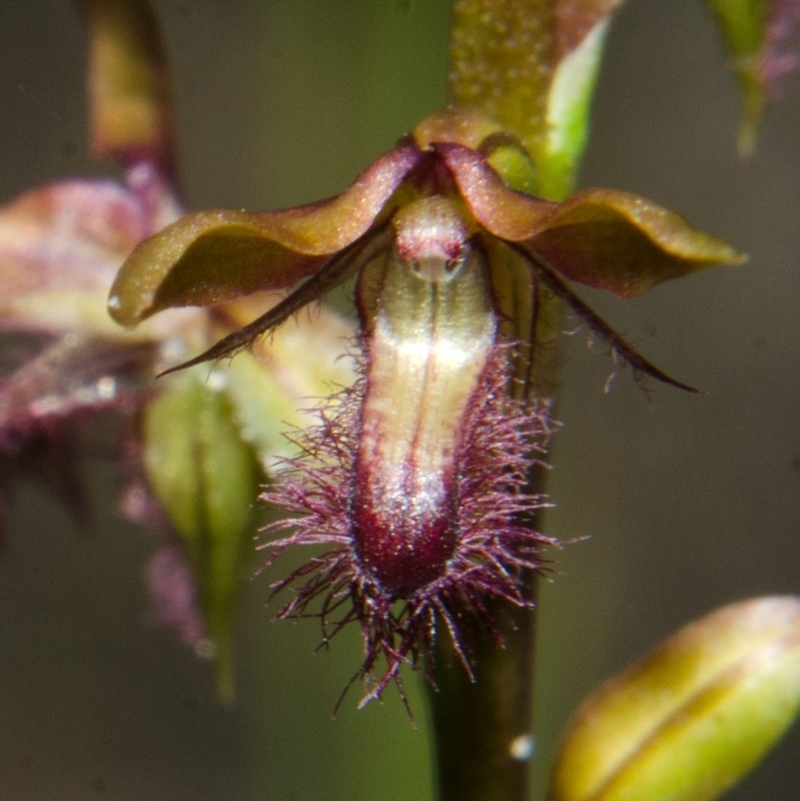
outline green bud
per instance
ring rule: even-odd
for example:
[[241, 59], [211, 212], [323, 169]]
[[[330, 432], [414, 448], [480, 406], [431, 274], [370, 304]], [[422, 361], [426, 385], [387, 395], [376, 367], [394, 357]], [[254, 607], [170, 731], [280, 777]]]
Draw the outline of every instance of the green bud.
[[252, 449], [243, 441], [232, 415], [232, 407], [224, 388], [215, 386], [215, 372], [207, 379], [208, 370], [186, 371], [148, 406], [145, 422], [145, 465], [150, 482], [182, 541], [194, 571], [202, 606], [217, 662], [218, 693], [223, 700], [230, 700], [233, 692], [230, 644], [233, 611], [244, 557], [255, 527], [253, 503], [257, 494], [260, 475]]
[[683, 628], [635, 664], [601, 686], [578, 710], [569, 726], [554, 769], [549, 798], [558, 801], [710, 801], [734, 785], [752, 769], [794, 721], [800, 705], [800, 599], [795, 597], [766, 597], [729, 605]]

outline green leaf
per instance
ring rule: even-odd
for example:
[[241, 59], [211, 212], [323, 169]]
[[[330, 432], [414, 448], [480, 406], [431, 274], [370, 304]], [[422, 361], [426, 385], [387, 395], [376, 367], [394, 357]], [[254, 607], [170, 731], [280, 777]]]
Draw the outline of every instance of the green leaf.
[[538, 167], [538, 193], [547, 198], [560, 199], [570, 194], [574, 187], [580, 162], [588, 139], [591, 103], [610, 21], [608, 17], [601, 16], [581, 39], [559, 59], [554, 69], [547, 97], [546, 115], [548, 135], [542, 141], [536, 155], [536, 163]]
[[214, 643], [218, 668], [218, 692], [223, 699], [230, 700], [233, 692], [231, 640], [232, 620], [242, 574], [243, 559], [252, 541], [255, 526], [254, 505], [258, 490], [260, 474], [252, 449], [244, 442], [232, 413], [232, 407], [218, 374], [203, 369], [187, 371], [169, 381], [168, 387], [147, 407], [145, 422], [145, 465], [150, 483], [184, 544], [194, 571], [209, 632]]
[[600, 687], [578, 710], [569, 725], [554, 768], [549, 799], [555, 801], [711, 801], [744, 777], [792, 724], [800, 707], [800, 597], [765, 597], [726, 606], [679, 631], [645, 657]]

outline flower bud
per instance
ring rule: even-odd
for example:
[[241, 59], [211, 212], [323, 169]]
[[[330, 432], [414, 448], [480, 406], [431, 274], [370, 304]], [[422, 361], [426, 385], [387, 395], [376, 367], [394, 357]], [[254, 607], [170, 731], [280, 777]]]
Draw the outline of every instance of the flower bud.
[[553, 801], [710, 801], [740, 780], [758, 762], [795, 719], [800, 703], [800, 599], [793, 597], [764, 597], [726, 606], [680, 630], [639, 661], [600, 687], [579, 709], [569, 727], [555, 766], [549, 798]]

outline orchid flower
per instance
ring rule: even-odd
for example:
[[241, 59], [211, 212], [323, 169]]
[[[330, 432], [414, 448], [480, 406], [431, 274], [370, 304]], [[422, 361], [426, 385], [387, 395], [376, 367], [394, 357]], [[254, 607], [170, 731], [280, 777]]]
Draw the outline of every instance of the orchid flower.
[[352, 619], [361, 625], [365, 657], [358, 675], [371, 685], [363, 702], [375, 699], [392, 680], [400, 684], [399, 668], [431, 661], [437, 625], [444, 626], [466, 671], [473, 675], [472, 634], [476, 621], [503, 641], [493, 604], [497, 599], [529, 607], [520, 578], [525, 571], [540, 569], [542, 546], [554, 542], [522, 524], [543, 501], [525, 492], [526, 477], [546, 444], [550, 423], [546, 400], [534, 394], [541, 296], [547, 290], [562, 299], [614, 354], [639, 372], [687, 389], [644, 358], [582, 301], [570, 284], [576, 282], [631, 298], [662, 282], [720, 262], [737, 263], [742, 258], [723, 241], [693, 229], [682, 218], [638, 196], [607, 189], [587, 189], [558, 204], [520, 191], [532, 167], [519, 143], [477, 112], [450, 108], [426, 118], [392, 150], [375, 161], [337, 198], [291, 209], [259, 213], [217, 210], [189, 214], [138, 246], [117, 275], [108, 300], [112, 317], [130, 327], [167, 308], [221, 304], [258, 290], [291, 290], [281, 301], [204, 352], [166, 372], [225, 357], [255, 346], [258, 340], [350, 277], [355, 277], [361, 335], [356, 347], [360, 380], [324, 408], [320, 424], [296, 440], [303, 454], [289, 461], [290, 473], [262, 498], [300, 518], [269, 525], [267, 535], [295, 528], [294, 533], [264, 544], [277, 555], [293, 544], [327, 544], [332, 548], [274, 586], [277, 591], [296, 585], [295, 594], [277, 616], [304, 615], [318, 598], [326, 636]]

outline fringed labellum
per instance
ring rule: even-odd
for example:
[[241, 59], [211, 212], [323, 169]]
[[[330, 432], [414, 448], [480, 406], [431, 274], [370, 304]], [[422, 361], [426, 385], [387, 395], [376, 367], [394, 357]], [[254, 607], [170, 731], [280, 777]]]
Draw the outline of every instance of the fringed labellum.
[[440, 577], [456, 546], [456, 458], [465, 415], [495, 342], [496, 323], [490, 300], [487, 269], [481, 252], [468, 243], [463, 223], [448, 200], [435, 196], [412, 203], [395, 216], [396, 244], [379, 266], [377, 277], [366, 271], [363, 279], [377, 282], [377, 308], [367, 344], [366, 392], [361, 413], [361, 438], [355, 465], [352, 507], [354, 548], [362, 565], [389, 594], [411, 593]]
[[[513, 400], [507, 391], [509, 346], [498, 343], [498, 323], [485, 256], [454, 201], [438, 195], [410, 202], [394, 215], [392, 244], [361, 270], [357, 291], [364, 333], [360, 380], [322, 413], [323, 422], [300, 439], [303, 453], [279, 483], [262, 497], [299, 517], [271, 525], [268, 533], [294, 528], [292, 535], [264, 544], [273, 550], [270, 563], [290, 545], [328, 543], [337, 546], [274, 586], [277, 591], [296, 584], [295, 595], [278, 614], [283, 618], [307, 612], [312, 599], [322, 598], [321, 616], [327, 633], [354, 619], [360, 624], [365, 646], [364, 664], [358, 674], [372, 684], [361, 704], [378, 697], [392, 680], [402, 689], [398, 670], [404, 663], [416, 668], [431, 656], [438, 625], [448, 631], [465, 669], [473, 675], [470, 639], [475, 620], [483, 632], [502, 640], [492, 604], [498, 599], [529, 607], [519, 585], [521, 571], [538, 569], [543, 537], [525, 525], [525, 516], [542, 503], [524, 490], [529, 470], [547, 435], [547, 410]], [[346, 600], [351, 603], [338, 621], [331, 618]], [[382, 672], [375, 668], [380, 657], [388, 663]]]

